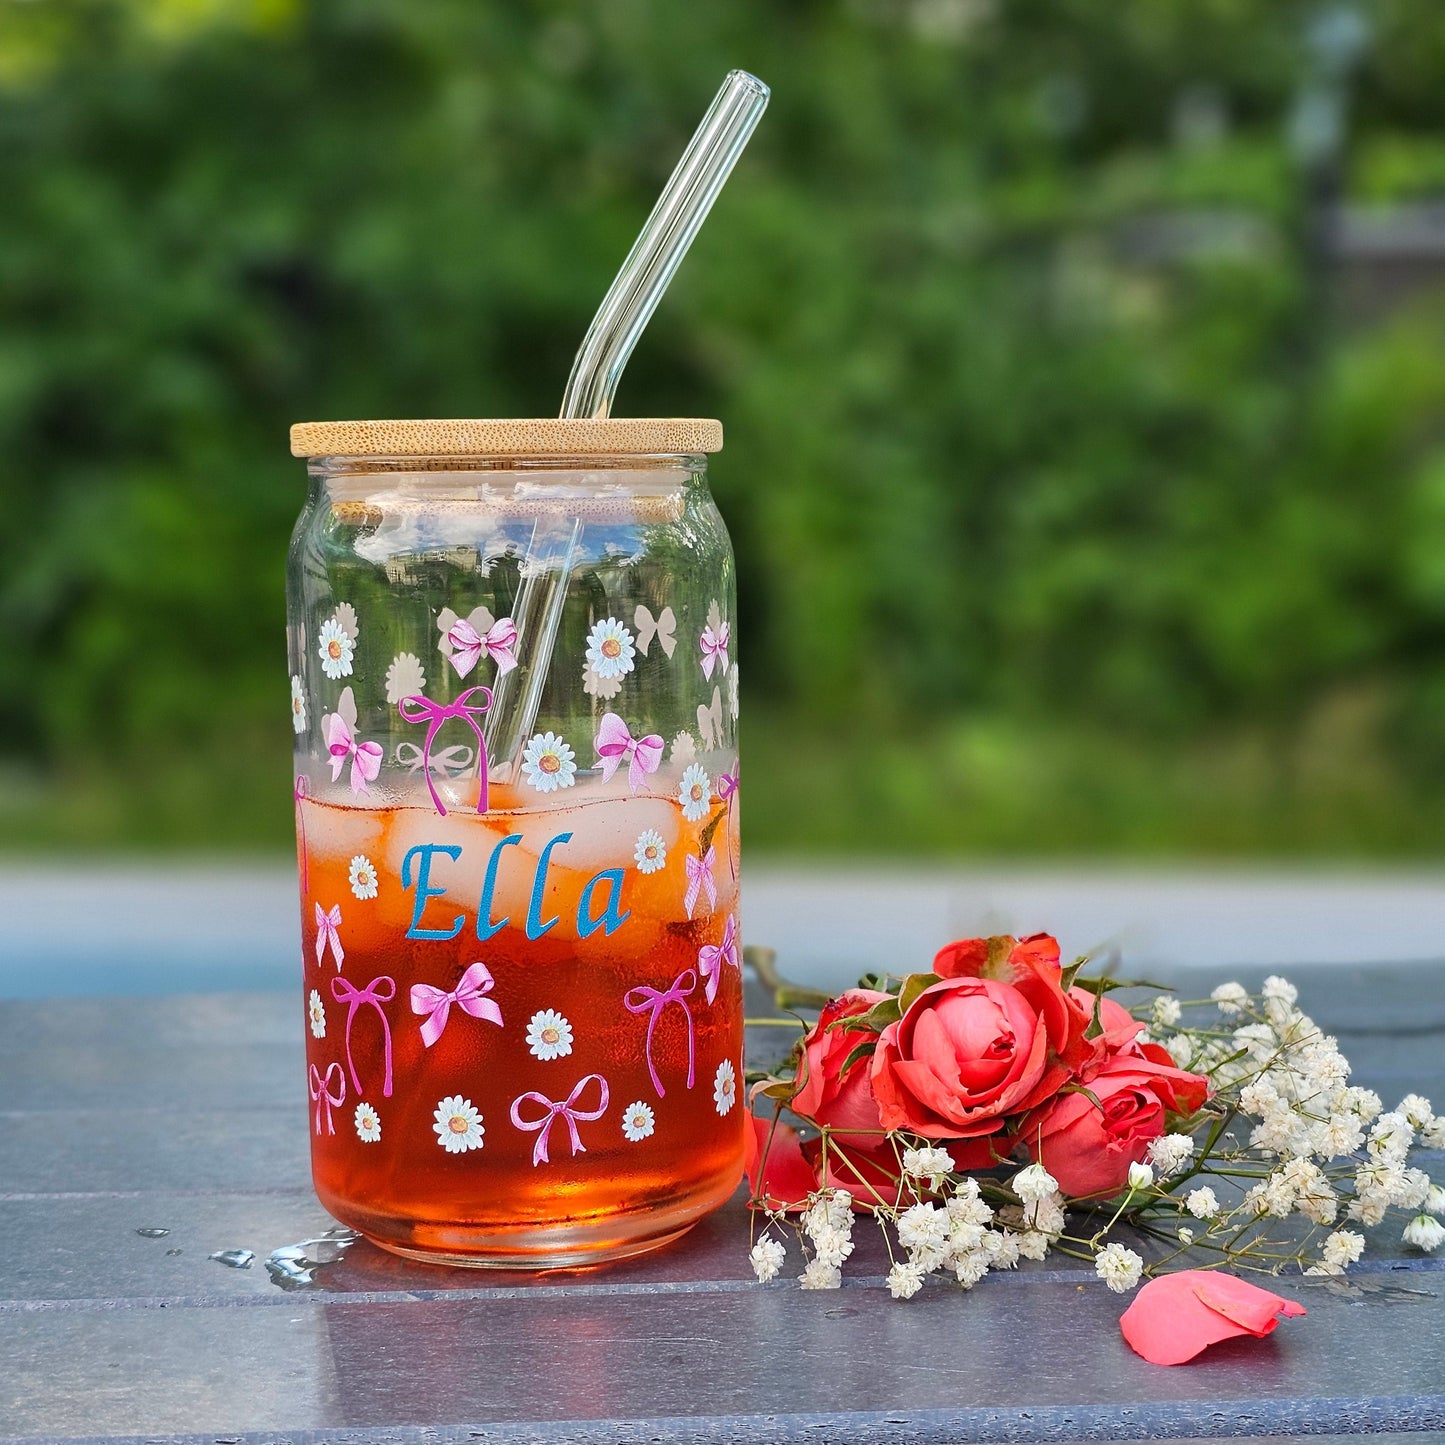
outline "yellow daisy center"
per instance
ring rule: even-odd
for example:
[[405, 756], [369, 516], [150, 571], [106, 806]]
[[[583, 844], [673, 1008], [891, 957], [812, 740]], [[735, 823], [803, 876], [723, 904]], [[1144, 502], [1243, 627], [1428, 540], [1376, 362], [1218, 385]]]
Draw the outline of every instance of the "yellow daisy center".
[[620, 656], [622, 649], [620, 640], [614, 637], [610, 637], [603, 640], [600, 650], [603, 657], [610, 659], [615, 659]]
[[458, 1135], [466, 1134], [469, 1129], [469, 1122], [464, 1115], [452, 1115], [448, 1122], [448, 1126], [451, 1132]]
[[540, 771], [547, 774], [555, 774], [560, 771], [561, 763], [560, 756], [550, 752], [541, 754], [538, 765]]
[[331, 660], [339, 660], [342, 655], [342, 645], [339, 639], [332, 638], [328, 643], [327, 648], [328, 654]]
[[690, 788], [689, 795], [692, 801], [701, 801], [703, 796], [703, 790], [701, 784], [695, 783]]
[[540, 1036], [543, 1043], [550, 1046], [556, 1045], [560, 1040], [560, 1030], [553, 1026], [548, 1026], [541, 1030]]

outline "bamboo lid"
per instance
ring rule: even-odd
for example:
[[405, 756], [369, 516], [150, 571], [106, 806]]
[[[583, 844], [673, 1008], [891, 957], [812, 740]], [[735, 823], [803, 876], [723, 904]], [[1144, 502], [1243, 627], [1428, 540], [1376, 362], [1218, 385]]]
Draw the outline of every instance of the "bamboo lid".
[[668, 455], [718, 452], [722, 446], [722, 426], [717, 420], [694, 418], [641, 418], [547, 419], [366, 420], [298, 423], [290, 429], [291, 454], [301, 457], [356, 457], [521, 456]]

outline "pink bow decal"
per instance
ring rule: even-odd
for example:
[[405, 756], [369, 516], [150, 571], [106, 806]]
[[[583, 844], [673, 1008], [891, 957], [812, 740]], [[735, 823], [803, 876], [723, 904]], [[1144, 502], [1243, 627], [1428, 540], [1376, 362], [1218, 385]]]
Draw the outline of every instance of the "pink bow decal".
[[[346, 1097], [346, 1080], [339, 1063], [332, 1062], [323, 1075], [314, 1063], [309, 1066], [309, 1091], [311, 1099], [315, 1101], [314, 1126], [317, 1136], [322, 1132], [323, 1110], [327, 1134], [335, 1134], [332, 1109], [343, 1104]], [[332, 1091], [331, 1079], [334, 1072], [337, 1093]]]
[[504, 1023], [498, 1003], [484, 997], [494, 988], [494, 978], [485, 964], [479, 960], [468, 967], [455, 988], [449, 992], [424, 984], [413, 984], [410, 993], [410, 1007], [415, 1014], [430, 1014], [421, 1026], [421, 1034], [425, 1047], [430, 1048], [441, 1038], [447, 1023], [451, 1006], [453, 1002], [472, 1017], [485, 1019], [500, 1026]]
[[623, 719], [610, 711], [601, 720], [594, 744], [602, 765], [601, 770], [603, 782], [609, 781], [625, 759], [629, 763], [628, 777], [630, 790], [635, 793], [643, 786], [644, 775], [656, 772], [662, 757], [665, 742], [656, 734], [637, 739], [632, 737]]
[[[565, 1119], [569, 1132], [573, 1157], [586, 1150], [578, 1134], [577, 1121], [588, 1121], [600, 1118], [607, 1108], [609, 1096], [606, 1080], [598, 1074], [588, 1074], [579, 1081], [564, 1102], [553, 1101], [536, 1092], [525, 1093], [513, 1101], [510, 1112], [513, 1124], [521, 1131], [541, 1131], [534, 1147], [532, 1159], [533, 1166], [549, 1161], [548, 1140], [552, 1124], [559, 1115]], [[587, 1111], [577, 1107], [578, 1101], [589, 1083], [595, 1080], [600, 1088], [600, 1103], [595, 1110]], [[539, 1118], [528, 1122], [521, 1117], [520, 1106], [529, 1101], [540, 1105], [546, 1112]]]
[[659, 1098], [665, 1097], [665, 1090], [653, 1062], [651, 1050], [654, 1032], [658, 1017], [668, 1004], [675, 1002], [681, 1006], [687, 1019], [688, 1061], [687, 1087], [691, 1089], [694, 1085], [695, 1046], [693, 1022], [687, 997], [693, 993], [697, 985], [697, 974], [692, 968], [682, 971], [668, 988], [660, 991], [645, 985], [631, 988], [624, 997], [624, 1005], [629, 1012], [639, 1014], [645, 1011], [649, 1014], [646, 1038], [646, 1059], [652, 1082]]
[[740, 969], [736, 918], [730, 914], [726, 921], [723, 938], [719, 945], [705, 945], [700, 949], [698, 959], [700, 972], [706, 981], [705, 993], [708, 1004], [714, 1002], [719, 988], [723, 964], [729, 964]]
[[339, 926], [342, 920], [340, 904], [334, 904], [328, 912], [317, 901], [314, 905], [314, 913], [317, 930], [315, 949], [317, 964], [321, 964], [329, 942], [338, 972], [343, 967], [344, 953], [339, 934]]
[[700, 637], [701, 665], [706, 679], [711, 680], [715, 666], [719, 668], [719, 676], [726, 675], [729, 666], [728, 649], [730, 638], [730, 628], [727, 622], [721, 621], [715, 629], [711, 624], [705, 626]]
[[[393, 1083], [391, 1034], [388, 1020], [382, 1004], [395, 999], [396, 985], [390, 976], [375, 977], [364, 989], [357, 989], [347, 980], [339, 976], [332, 979], [331, 986], [333, 997], [337, 1002], [346, 1004], [348, 1009], [345, 1030], [345, 1045], [347, 1062], [355, 1092], [359, 1096], [363, 1091], [352, 1054], [351, 1037], [353, 1023], [357, 1009], [365, 1004], [374, 1007], [381, 1021], [384, 1045], [384, 1072], [383, 1097], [389, 1097], [392, 1093]], [[387, 992], [382, 992], [382, 985], [386, 986]]]
[[339, 712], [327, 715], [325, 725], [333, 782], [338, 780], [348, 758], [351, 762], [350, 783], [354, 795], [367, 792], [367, 783], [376, 779], [379, 773], [383, 755], [382, 747], [374, 741], [359, 742], [346, 719]]
[[717, 890], [712, 871], [715, 861], [715, 848], [710, 845], [702, 855], [685, 855], [685, 867], [688, 881], [684, 900], [688, 918], [692, 919], [694, 907], [700, 891], [706, 891], [711, 909], [716, 909]]
[[[431, 751], [433, 741], [440, 727], [449, 719], [460, 719], [471, 727], [477, 739], [477, 761], [479, 788], [476, 810], [478, 814], [486, 813], [488, 806], [488, 760], [485, 740], [477, 718], [485, 715], [492, 703], [492, 690], [482, 686], [475, 686], [466, 690], [451, 705], [444, 705], [416, 695], [402, 697], [397, 706], [402, 719], [412, 723], [427, 722], [428, 729], [422, 748], [422, 758], [429, 791], [434, 805], [441, 816], [446, 816], [447, 811], [435, 789]], [[476, 693], [484, 693], [486, 701], [475, 705], [468, 700]]]
[[729, 858], [732, 876], [737, 878], [737, 868], [732, 839], [732, 816], [735, 798], [738, 791], [740, 780], [740, 760], [735, 760], [733, 774], [720, 773], [716, 780], [715, 790], [719, 799], [727, 803], [727, 830]]
[[302, 804], [309, 794], [308, 778], [304, 775], [297, 775], [295, 780], [293, 789], [298, 840], [298, 858], [303, 899], [309, 885], [309, 854], [307, 849], [305, 825], [305, 815]]
[[458, 619], [446, 633], [446, 640], [451, 646], [450, 661], [459, 676], [465, 677], [472, 671], [484, 650], [496, 664], [498, 675], [502, 675], [516, 667], [515, 649], [518, 637], [517, 630], [510, 618], [502, 618], [493, 623], [485, 634], [480, 634], [468, 619]]

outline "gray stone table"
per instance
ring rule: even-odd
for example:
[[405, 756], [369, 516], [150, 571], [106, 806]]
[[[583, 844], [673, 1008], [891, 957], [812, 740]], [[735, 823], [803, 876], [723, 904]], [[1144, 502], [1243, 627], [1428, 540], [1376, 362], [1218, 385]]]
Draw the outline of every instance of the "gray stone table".
[[[902, 1305], [881, 1288], [884, 1260], [864, 1244], [840, 1292], [755, 1285], [747, 1268], [747, 1215], [739, 1199], [669, 1250], [622, 1266], [536, 1278], [423, 1267], [358, 1243], [305, 1287], [280, 1288], [262, 1266], [272, 1248], [321, 1235], [331, 1224], [309, 1190], [300, 1002], [291, 993], [168, 998], [27, 1000], [0, 1005], [0, 1439], [238, 1442], [670, 1441], [932, 1441], [1258, 1437], [1413, 1432], [1413, 1440], [1445, 1439], [1445, 1263], [1379, 1247], [1345, 1283], [1294, 1279], [1279, 1286], [1310, 1310], [1262, 1342], [1231, 1342], [1178, 1369], [1153, 1368], [1128, 1351], [1116, 1327], [1123, 1302], [1081, 1269], [1045, 1266], [989, 1277], [969, 1295], [942, 1281]], [[1339, 1036], [1361, 1079], [1393, 1099], [1414, 1088], [1445, 1102], [1445, 967], [1296, 969], [1305, 1007]], [[227, 1268], [208, 1256], [230, 1247], [257, 1252], [250, 1269]]]

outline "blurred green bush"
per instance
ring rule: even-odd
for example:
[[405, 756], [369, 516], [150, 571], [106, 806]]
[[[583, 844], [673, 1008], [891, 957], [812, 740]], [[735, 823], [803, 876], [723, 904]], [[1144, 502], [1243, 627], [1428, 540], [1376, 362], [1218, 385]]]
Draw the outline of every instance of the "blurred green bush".
[[[619, 411], [722, 416], [729, 436], [713, 481], [739, 550], [754, 844], [905, 850], [1439, 852], [1445, 772], [1445, 309], [1429, 263], [1401, 302], [1354, 304], [1336, 203], [1401, 204], [1445, 193], [1445, 10], [1432, 0], [1377, 0], [1344, 10], [1244, 0], [854, 0], [848, 4], [484, 4], [458, 0], [47, 0], [0, 11], [0, 842], [275, 844], [290, 828], [281, 564], [304, 476], [285, 448], [288, 422], [317, 417], [552, 414], [585, 323], [723, 71], [742, 64], [775, 85], [769, 116], [628, 370]], [[1320, 37], [1342, 15], [1359, 21], [1354, 63]]]

